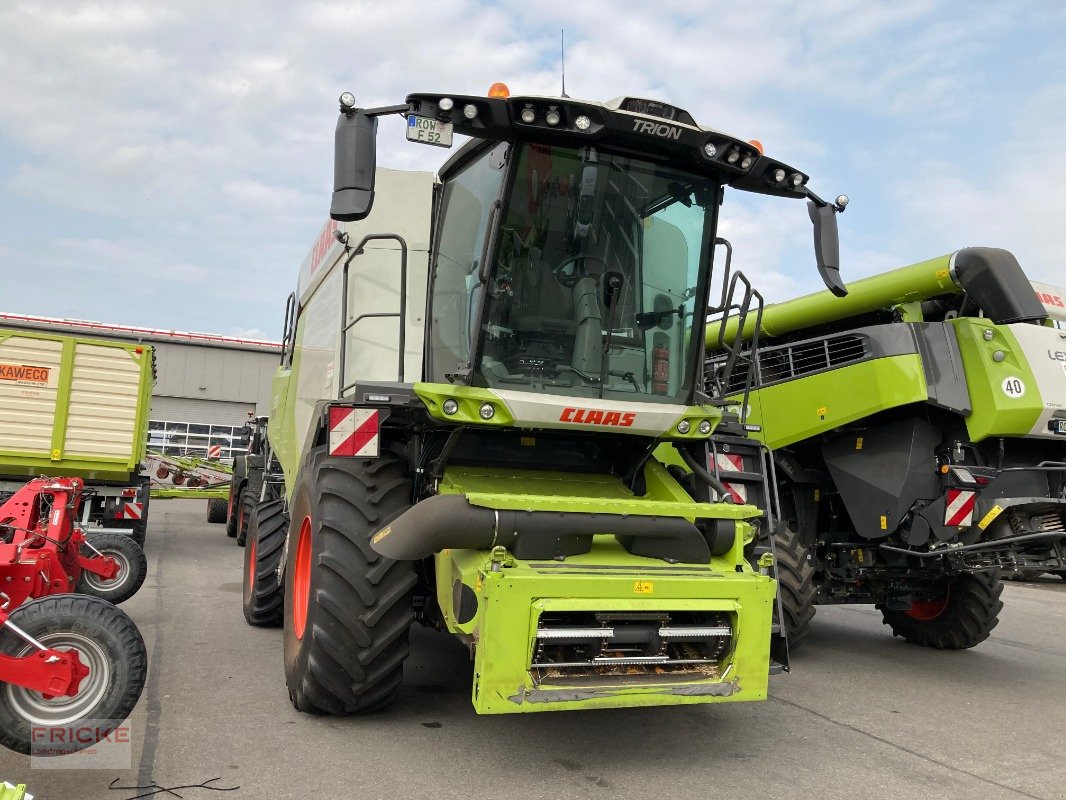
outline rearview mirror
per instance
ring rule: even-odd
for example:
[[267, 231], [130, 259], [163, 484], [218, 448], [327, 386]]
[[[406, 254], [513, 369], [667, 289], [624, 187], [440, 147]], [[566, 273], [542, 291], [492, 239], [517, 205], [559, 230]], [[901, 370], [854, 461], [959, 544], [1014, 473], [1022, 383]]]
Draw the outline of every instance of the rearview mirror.
[[335, 135], [334, 188], [330, 211], [331, 219], [339, 221], [355, 221], [365, 219], [369, 214], [373, 205], [376, 162], [376, 137], [377, 119], [357, 110], [340, 114]]
[[839, 274], [839, 238], [836, 211], [832, 204], [820, 205], [810, 200], [808, 206], [809, 215], [814, 227], [814, 243], [818, 272], [826, 286], [836, 297], [845, 297], [848, 291]]

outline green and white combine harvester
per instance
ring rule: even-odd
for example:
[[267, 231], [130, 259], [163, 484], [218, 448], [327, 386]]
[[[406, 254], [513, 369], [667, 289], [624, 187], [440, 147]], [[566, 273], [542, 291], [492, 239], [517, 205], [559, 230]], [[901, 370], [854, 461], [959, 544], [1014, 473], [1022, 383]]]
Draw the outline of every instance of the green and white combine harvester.
[[[760, 321], [732, 319], [707, 331], [709, 393], [732, 395], [754, 436], [774, 450], [781, 509], [776, 551], [785, 625], [792, 645], [806, 635], [817, 603], [874, 603], [893, 633], [913, 643], [944, 649], [967, 649], [986, 639], [998, 620], [1002, 588], [996, 574], [1066, 574], [1066, 338], [1063, 291], [1029, 282], [1014, 256], [1003, 249], [974, 247], [851, 283], [845, 299], [823, 292], [766, 307]], [[740, 331], [742, 340], [758, 339], [755, 354], [727, 346]]]
[[[704, 390], [706, 312], [758, 317], [762, 298], [725, 257], [731, 248], [717, 236], [719, 210], [727, 189], [809, 201], [821, 277], [839, 295], [836, 215], [845, 199], [827, 204], [807, 189], [808, 175], [762, 154], [760, 146], [698, 125], [686, 111], [661, 103], [628, 97], [607, 103], [544, 97], [509, 97], [497, 87], [488, 97], [413, 93], [401, 105], [365, 110], [342, 94], [331, 218], [305, 262], [287, 310], [284, 356], [274, 386], [261, 495], [247, 539], [244, 611], [252, 625], [284, 625], [284, 669], [291, 700], [299, 710], [343, 714], [373, 710], [393, 699], [400, 685], [412, 621], [445, 629], [469, 645], [473, 660], [472, 702], [479, 714], [762, 700], [771, 668], [787, 666], [786, 644], [774, 634], [775, 592], [771, 553], [757, 548], [773, 522], [755, 504], [741, 503], [708, 469], [713, 449], [753, 454], [744, 478], [765, 506], [771, 491], [759, 448]], [[434, 175], [376, 169], [377, 116], [403, 115], [409, 140], [449, 146], [455, 133], [472, 138]]]

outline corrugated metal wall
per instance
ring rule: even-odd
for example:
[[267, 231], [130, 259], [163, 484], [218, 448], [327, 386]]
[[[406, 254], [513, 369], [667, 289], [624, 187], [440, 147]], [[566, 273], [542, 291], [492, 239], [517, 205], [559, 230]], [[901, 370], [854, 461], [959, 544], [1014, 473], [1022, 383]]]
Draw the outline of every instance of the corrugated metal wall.
[[[157, 382], [153, 393], [154, 397], [187, 398], [197, 400], [250, 403], [256, 405], [259, 414], [268, 414], [271, 380], [280, 360], [276, 353], [208, 347], [170, 343], [156, 343]], [[188, 421], [209, 421], [192, 418]], [[152, 419], [160, 419], [154, 412]]]
[[205, 424], [240, 425], [247, 421], [249, 416], [248, 412], [255, 410], [255, 403], [230, 402], [217, 400], [203, 400], [177, 397], [153, 396], [150, 420], [177, 422], [187, 422]]

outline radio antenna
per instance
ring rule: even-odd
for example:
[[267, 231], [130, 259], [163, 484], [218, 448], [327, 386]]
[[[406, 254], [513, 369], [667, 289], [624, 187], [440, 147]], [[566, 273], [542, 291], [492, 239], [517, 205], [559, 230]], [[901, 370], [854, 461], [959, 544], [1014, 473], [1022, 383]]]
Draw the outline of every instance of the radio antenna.
[[566, 92], [565, 83], [565, 29], [560, 29], [560, 44], [561, 66], [561, 73], [562, 85], [561, 98], [569, 98], [569, 96]]

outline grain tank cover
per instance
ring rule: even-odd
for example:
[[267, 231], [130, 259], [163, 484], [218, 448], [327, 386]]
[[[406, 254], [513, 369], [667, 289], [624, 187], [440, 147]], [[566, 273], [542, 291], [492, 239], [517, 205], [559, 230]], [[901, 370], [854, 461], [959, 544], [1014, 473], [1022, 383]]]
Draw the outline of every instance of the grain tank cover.
[[1022, 322], [1039, 322], [1045, 320], [1048, 315], [1014, 255], [1005, 249], [982, 247], [963, 248], [956, 253], [951, 266], [954, 280], [962, 287], [981, 310], [996, 324], [1008, 324]]

